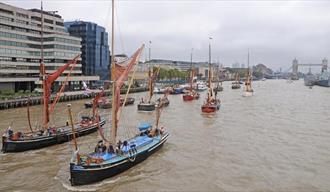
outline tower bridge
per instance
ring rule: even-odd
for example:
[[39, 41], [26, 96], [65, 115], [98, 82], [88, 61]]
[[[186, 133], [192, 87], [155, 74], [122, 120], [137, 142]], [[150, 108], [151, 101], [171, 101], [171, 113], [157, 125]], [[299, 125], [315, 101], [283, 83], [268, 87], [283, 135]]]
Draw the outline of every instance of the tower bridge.
[[310, 64], [312, 63], [304, 64], [298, 63], [298, 60], [295, 58], [292, 63], [292, 78], [293, 80], [297, 80], [299, 79], [298, 74], [298, 68], [301, 67], [321, 67], [321, 71], [323, 72], [327, 70], [328, 66], [328, 61], [325, 57], [320, 64]]

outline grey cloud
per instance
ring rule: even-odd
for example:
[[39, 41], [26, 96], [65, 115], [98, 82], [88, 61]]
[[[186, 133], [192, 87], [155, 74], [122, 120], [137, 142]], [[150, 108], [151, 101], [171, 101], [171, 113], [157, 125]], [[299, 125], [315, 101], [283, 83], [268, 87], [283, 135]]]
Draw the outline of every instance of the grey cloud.
[[[152, 57], [166, 59], [189, 60], [191, 48], [194, 48], [194, 60], [201, 61], [207, 61], [208, 53], [208, 37], [212, 35], [212, 51], [214, 60], [218, 60], [228, 66], [235, 62], [246, 63], [247, 48], [251, 50], [251, 64], [263, 63], [275, 69], [284, 68], [289, 68], [293, 58], [297, 57], [301, 62], [318, 63], [325, 57], [329, 57], [330, 12], [328, 11], [330, 2], [324, 1], [215, 1], [184, 1], [116, 1], [117, 20], [116, 33], [116, 52], [124, 52], [131, 53], [144, 42], [152, 41]], [[110, 9], [111, 3], [107, 1], [51, 1], [44, 1], [45, 9], [52, 10], [58, 10], [65, 20], [81, 19], [95, 22], [106, 27], [109, 33], [111, 17]], [[34, 8], [39, 7], [39, 1], [4, 1], [6, 3], [25, 8]]]

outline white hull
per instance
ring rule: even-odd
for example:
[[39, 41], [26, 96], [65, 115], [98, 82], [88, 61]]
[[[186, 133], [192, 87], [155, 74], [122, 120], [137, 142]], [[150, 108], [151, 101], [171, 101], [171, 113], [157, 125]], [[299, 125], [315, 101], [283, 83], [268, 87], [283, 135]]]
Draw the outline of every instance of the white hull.
[[244, 97], [249, 97], [254, 95], [254, 92], [250, 92], [244, 91], [242, 95]]

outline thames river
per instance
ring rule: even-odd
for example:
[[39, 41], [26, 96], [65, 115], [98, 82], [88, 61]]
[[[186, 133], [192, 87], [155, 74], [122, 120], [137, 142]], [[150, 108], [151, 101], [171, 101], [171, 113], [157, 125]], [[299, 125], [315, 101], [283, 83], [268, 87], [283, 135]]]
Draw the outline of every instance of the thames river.
[[[0, 154], [0, 191], [65, 191], [69, 190], [78, 191], [297, 191], [330, 191], [330, 89], [319, 87], [307, 88], [301, 80], [289, 84], [284, 80], [266, 80], [252, 83], [256, 94], [252, 97], [242, 97], [242, 90], [231, 90], [229, 81], [224, 83], [224, 91], [218, 94], [222, 102], [220, 111], [213, 115], [202, 115], [200, 108], [205, 98], [206, 92], [202, 93], [200, 100], [189, 102], [183, 102], [182, 95], [170, 95], [170, 106], [162, 111], [161, 123], [172, 134], [166, 144], [156, 153], [140, 164], [123, 173], [95, 184], [85, 186], [71, 187], [69, 181], [69, 164], [72, 152], [72, 143], [66, 143], [38, 150], [9, 154]], [[27, 123], [26, 107], [0, 111], [0, 125], [2, 134], [10, 124], [13, 129], [27, 130]], [[155, 113], [138, 113], [136, 104], [126, 108], [123, 112], [121, 126], [133, 127], [142, 121], [154, 122]], [[97, 133], [78, 138], [79, 151], [85, 152], [92, 151], [99, 138]], [[59, 103], [51, 120], [51, 125], [64, 125], [68, 117], [66, 106], [69, 103]], [[91, 112], [90, 109], [84, 109], [83, 103], [87, 100], [72, 101], [74, 117]], [[41, 105], [31, 107], [33, 126], [37, 126], [37, 122], [40, 118]], [[130, 95], [136, 98], [136, 103], [145, 93], [140, 93]], [[110, 109], [100, 111], [109, 118]]]

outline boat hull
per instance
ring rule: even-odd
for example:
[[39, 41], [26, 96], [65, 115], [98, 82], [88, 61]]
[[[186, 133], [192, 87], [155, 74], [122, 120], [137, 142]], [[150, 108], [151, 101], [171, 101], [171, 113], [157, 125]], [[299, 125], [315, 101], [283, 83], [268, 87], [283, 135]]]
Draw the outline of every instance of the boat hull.
[[91, 102], [85, 102], [84, 104], [85, 108], [92, 108], [93, 107], [93, 103]]
[[170, 93], [174, 95], [177, 94], [184, 94], [184, 88], [174, 88], [172, 92]]
[[241, 86], [239, 85], [232, 85], [232, 89], [240, 89]]
[[202, 105], [201, 109], [203, 113], [213, 113], [219, 110], [220, 108], [220, 104], [215, 104], [209, 105], [211, 104], [204, 104], [206, 105]]
[[212, 90], [219, 92], [223, 91], [223, 87], [217, 87]]
[[[135, 101], [135, 99], [133, 98], [127, 98], [126, 103], [125, 101], [125, 106], [129, 105], [133, 105]], [[122, 103], [121, 104], [122, 106]]]
[[316, 83], [314, 84], [325, 87], [330, 87], [330, 79], [328, 80], [322, 80], [316, 81]]
[[169, 136], [168, 132], [158, 143], [151, 147], [147, 150], [140, 152], [137, 154], [134, 161], [130, 161], [127, 157], [119, 162], [117, 162], [114, 164], [104, 165], [87, 169], [89, 168], [83, 168], [77, 169], [73, 163], [70, 164], [70, 181], [72, 186], [83, 185], [89, 184], [101, 181], [107, 178], [109, 178], [125, 171], [145, 160], [151, 155], [155, 152], [160, 149], [167, 140]]
[[186, 101], [190, 101], [194, 100], [194, 96], [192, 95], [183, 95], [183, 100]]
[[[4, 136], [2, 139], [2, 150], [4, 153], [13, 152], [20, 152], [30, 150], [41, 149], [39, 148], [47, 147], [52, 145], [59, 144], [69, 141], [73, 139], [73, 135], [71, 131], [67, 132], [62, 133], [64, 134], [59, 134], [51, 136], [46, 136], [38, 138], [27, 140], [14, 140], [16, 141], [6, 139]], [[98, 126], [97, 124], [93, 124], [93, 125], [79, 129], [75, 130], [77, 131], [75, 135], [78, 137], [86, 135], [94, 132], [98, 130]], [[105, 124], [105, 120], [100, 121], [100, 126], [102, 126]]]
[[244, 91], [242, 95], [244, 97], [249, 97], [254, 95], [254, 92], [252, 92]]
[[[106, 102], [101, 102], [98, 104], [99, 108], [106, 109], [112, 108], [112, 102], [110, 101], [104, 101]], [[125, 103], [125, 106], [129, 105], [133, 105], [135, 101], [135, 99], [130, 97], [128, 97]], [[124, 101], [123, 97], [121, 100], [120, 98], [120, 105], [122, 105]], [[85, 105], [86, 107], [86, 104]]]
[[139, 104], [138, 105], [138, 111], [154, 111], [156, 107], [156, 104], [154, 103], [141, 103]]

